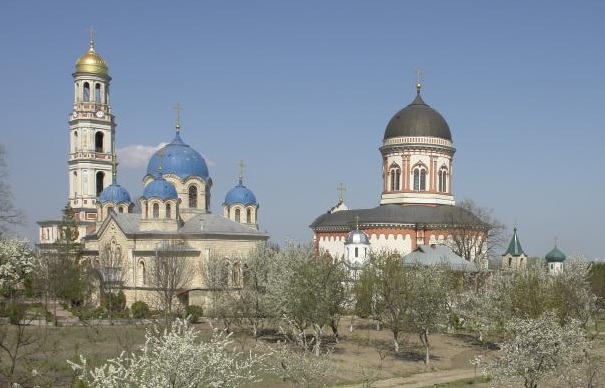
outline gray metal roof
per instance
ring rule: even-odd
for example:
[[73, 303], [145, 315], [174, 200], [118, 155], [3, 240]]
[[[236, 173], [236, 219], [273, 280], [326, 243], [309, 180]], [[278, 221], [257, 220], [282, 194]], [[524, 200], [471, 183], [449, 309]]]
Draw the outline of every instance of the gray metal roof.
[[456, 254], [448, 247], [444, 245], [419, 245], [416, 249], [401, 259], [402, 265], [408, 265], [419, 264], [428, 266], [429, 265], [433, 265], [444, 264], [450, 266], [454, 271], [477, 272], [478, 270], [475, 264], [465, 260]]
[[[182, 235], [197, 236], [211, 238], [221, 236], [226, 236], [264, 240], [268, 239], [268, 235], [255, 229], [228, 219], [221, 215], [211, 214], [201, 214], [194, 217], [181, 225], [177, 232], [155, 231], [140, 231], [140, 220], [141, 214], [137, 213], [112, 213], [111, 218], [115, 220], [122, 232], [127, 235]], [[100, 229], [101, 231], [107, 224], [107, 220]]]
[[429, 206], [425, 205], [408, 205], [386, 204], [370, 209], [364, 209], [346, 210], [324, 214], [315, 219], [310, 226], [314, 231], [325, 230], [351, 230], [358, 215], [360, 228], [371, 226], [385, 225], [390, 226], [415, 226], [419, 224], [430, 226], [450, 226], [471, 225], [481, 229], [485, 224], [467, 210], [456, 206], [448, 205]]
[[413, 102], [396, 113], [389, 122], [385, 130], [384, 139], [399, 137], [422, 136], [434, 137], [446, 139], [452, 141], [452, 136], [449, 126], [443, 117], [439, 113], [424, 102], [419, 92]]

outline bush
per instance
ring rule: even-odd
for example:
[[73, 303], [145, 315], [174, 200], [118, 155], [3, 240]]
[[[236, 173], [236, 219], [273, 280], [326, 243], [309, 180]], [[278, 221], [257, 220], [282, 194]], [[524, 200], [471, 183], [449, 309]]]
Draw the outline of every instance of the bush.
[[124, 293], [121, 289], [117, 294], [110, 292], [104, 293], [102, 305], [108, 311], [117, 312], [124, 311], [126, 303], [126, 298]]
[[9, 322], [14, 325], [21, 323], [19, 322], [25, 318], [26, 309], [26, 306], [25, 306], [21, 304], [10, 304], [8, 307], [8, 312]]
[[148, 306], [145, 302], [141, 301], [135, 301], [131, 306], [132, 317], [135, 319], [142, 319], [149, 318], [150, 315], [150, 311]]
[[197, 323], [202, 315], [203, 315], [203, 310], [202, 306], [194, 305], [187, 305], [185, 309], [185, 318], [190, 317], [189, 319], [191, 323]]

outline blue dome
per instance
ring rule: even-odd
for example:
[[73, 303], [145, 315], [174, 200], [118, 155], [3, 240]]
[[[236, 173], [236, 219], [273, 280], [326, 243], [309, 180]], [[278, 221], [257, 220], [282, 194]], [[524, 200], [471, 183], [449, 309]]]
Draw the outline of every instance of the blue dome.
[[159, 198], [163, 200], [174, 199], [178, 198], [177, 192], [175, 188], [172, 184], [161, 177], [156, 178], [146, 186], [143, 193], [143, 197], [148, 199], [155, 197]]
[[232, 205], [238, 203], [245, 205], [243, 206], [252, 205], [256, 205], [257, 201], [254, 193], [243, 185], [240, 178], [238, 185], [233, 188], [226, 194], [224, 203], [227, 205]]
[[98, 201], [102, 203], [110, 202], [119, 203], [130, 203], [131, 199], [129, 194], [126, 189], [122, 187], [114, 181], [111, 185], [107, 186], [101, 193], [98, 198]]
[[148, 175], [157, 176], [160, 172], [160, 165], [162, 174], [173, 174], [179, 176], [182, 180], [192, 176], [198, 176], [208, 180], [209, 174], [207, 165], [203, 157], [198, 152], [182, 141], [178, 132], [172, 142], [168, 144], [154, 154], [148, 163], [147, 172]]

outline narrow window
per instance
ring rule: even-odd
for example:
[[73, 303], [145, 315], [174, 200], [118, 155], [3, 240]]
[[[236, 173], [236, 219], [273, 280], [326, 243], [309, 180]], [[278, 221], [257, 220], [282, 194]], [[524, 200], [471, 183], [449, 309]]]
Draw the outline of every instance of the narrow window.
[[395, 191], [395, 171], [393, 168], [390, 172], [390, 191]]
[[240, 209], [235, 209], [235, 220], [236, 222], [240, 222]]
[[142, 285], [145, 285], [147, 281], [146, 276], [146, 272], [145, 265], [143, 261], [140, 261], [139, 264], [139, 279]]
[[78, 133], [76, 130], [74, 133], [74, 151], [78, 151], [79, 150], [78, 137]]
[[78, 197], [77, 196], [78, 186], [78, 179], [77, 181], [78, 175], [76, 171], [74, 171], [73, 174], [73, 186], [74, 196]]
[[85, 102], [89, 102], [90, 100], [90, 86], [88, 82], [85, 82], [83, 85], [83, 101]]
[[419, 179], [420, 173], [419, 169], [415, 169], [414, 172], [414, 190], [418, 191], [420, 187], [419, 184]]
[[401, 190], [400, 180], [401, 176], [401, 171], [398, 169], [396, 169], [395, 172], [395, 190]]
[[422, 191], [426, 190], [426, 170], [422, 169], [420, 172], [420, 190]]
[[105, 176], [104, 172], [99, 171], [96, 175], [96, 195], [97, 197], [100, 195], [104, 188], [104, 176]]
[[512, 266], [512, 258], [509, 257], [508, 263], [508, 267], [511, 268]]
[[250, 224], [252, 223], [252, 218], [251, 209], [247, 209], [246, 212], [247, 223]]
[[189, 208], [197, 208], [197, 199], [198, 193], [197, 186], [193, 185], [191, 187], [190, 185], [188, 192], [188, 196]]
[[94, 101], [97, 103], [101, 103], [101, 85], [98, 83], [96, 83], [95, 86], [95, 97]]
[[168, 202], [168, 204], [166, 204], [166, 218], [171, 218], [171, 206]]
[[158, 203], [154, 203], [153, 206], [153, 218], [159, 218], [159, 205]]
[[357, 259], [359, 252], [358, 251], [358, 247], [355, 247], [355, 256]]
[[113, 207], [112, 206], [108, 206], [107, 208], [107, 212], [108, 216], [113, 210]]
[[144, 213], [145, 218], [148, 218], [148, 205], [146, 202], [145, 206]]
[[119, 213], [123, 213], [124, 211], [124, 207], [122, 206], [120, 207], [118, 207], [118, 209]]
[[439, 192], [443, 192], [442, 188], [443, 186], [443, 171], [440, 170], [438, 173], [438, 190]]
[[95, 135], [95, 152], [102, 153], [103, 151], [103, 146], [104, 134], [101, 132], [97, 132]]

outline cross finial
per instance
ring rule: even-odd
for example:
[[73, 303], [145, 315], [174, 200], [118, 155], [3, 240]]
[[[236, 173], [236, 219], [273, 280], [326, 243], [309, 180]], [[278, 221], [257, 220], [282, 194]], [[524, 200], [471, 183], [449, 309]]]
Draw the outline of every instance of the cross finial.
[[244, 171], [245, 165], [243, 160], [239, 160], [241, 161], [238, 163], [239, 169], [240, 167], [239, 178], [239, 183], [242, 184], [243, 180]]
[[356, 226], [356, 230], [359, 230], [359, 221], [360, 219], [359, 215], [357, 215], [355, 216]]
[[117, 157], [114, 150], [112, 164], [112, 183], [116, 184], [117, 166]]
[[417, 87], [417, 93], [419, 94], [422, 87], [422, 79], [423, 70], [419, 67], [414, 71], [416, 72], [417, 80], [416, 89]]
[[93, 51], [94, 53], [94, 44], [95, 32], [93, 27], [91, 25], [88, 29], [90, 38], [89, 45], [90, 43], [90, 51]]
[[178, 102], [177, 102], [174, 107], [177, 113], [176, 128], [177, 133], [179, 133], [181, 128], [181, 113], [183, 109], [182, 105]]
[[558, 239], [556, 236], [554, 240], [555, 244], [555, 248], [557, 248], [558, 243]]
[[337, 191], [339, 191], [339, 202], [344, 202], [344, 193], [346, 190], [343, 183], [342, 182], [338, 184]]

